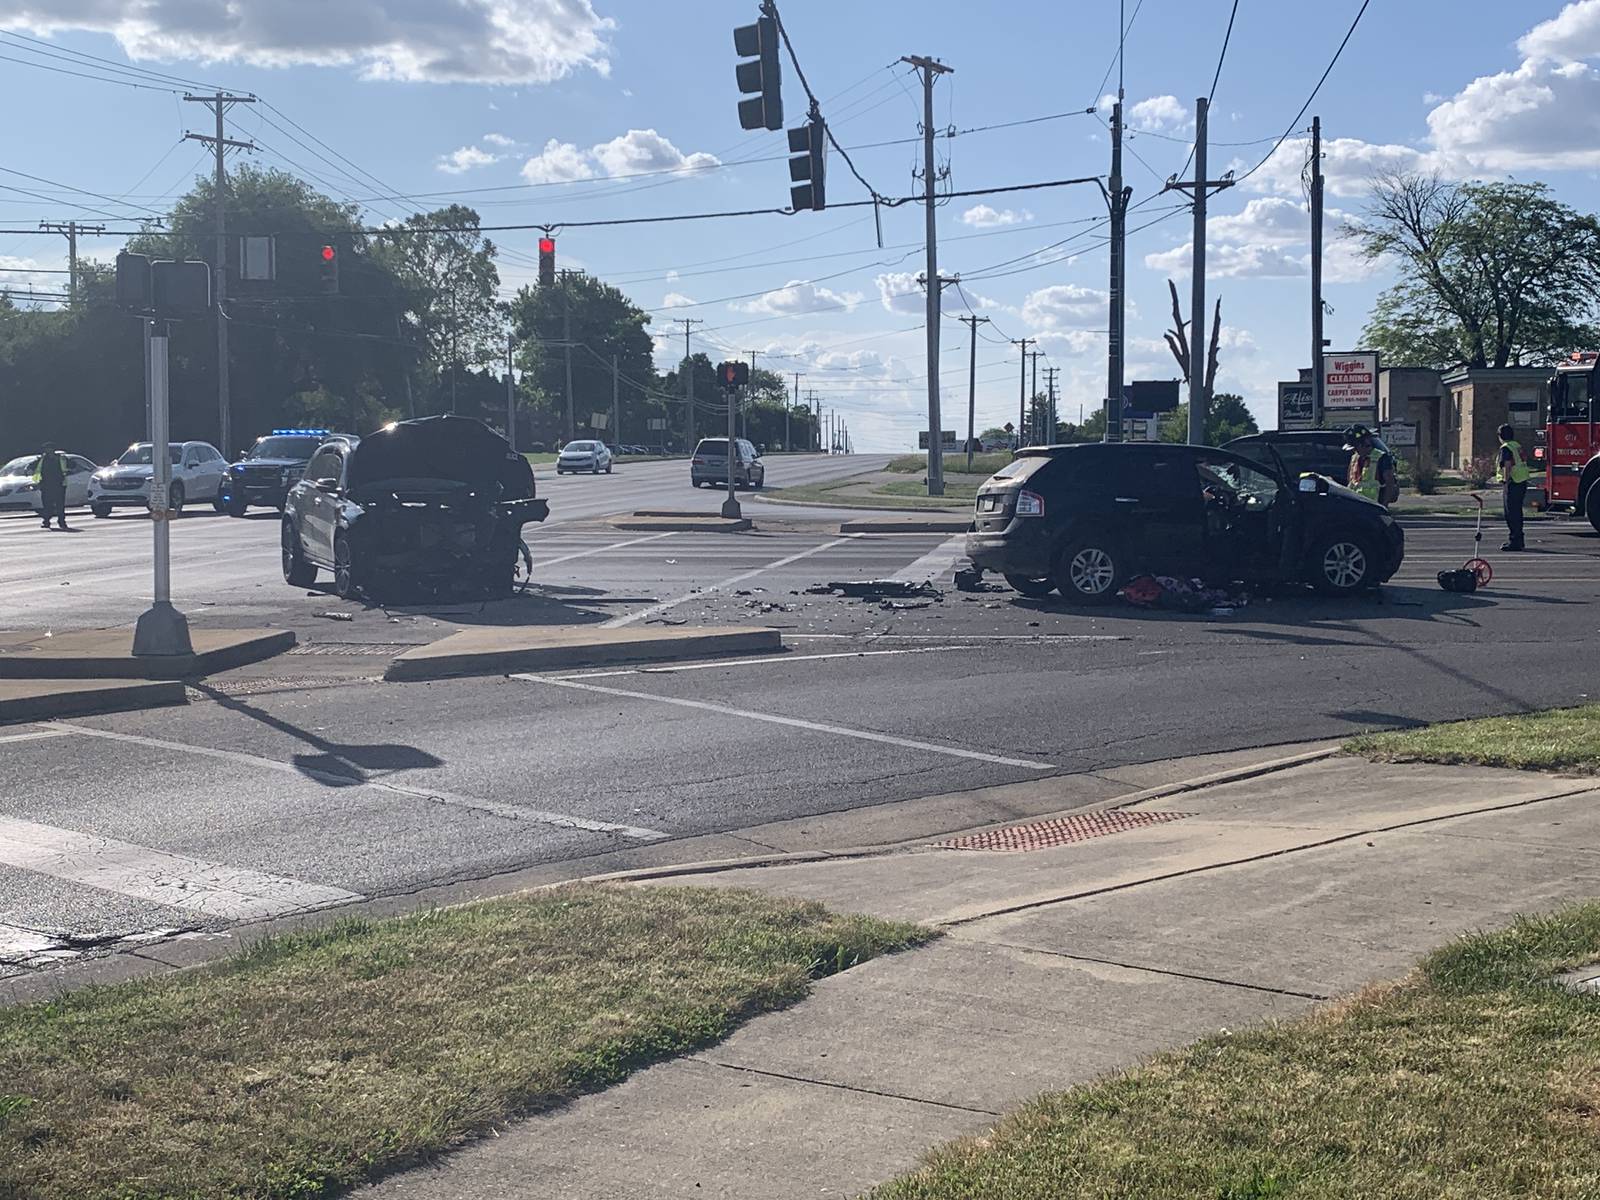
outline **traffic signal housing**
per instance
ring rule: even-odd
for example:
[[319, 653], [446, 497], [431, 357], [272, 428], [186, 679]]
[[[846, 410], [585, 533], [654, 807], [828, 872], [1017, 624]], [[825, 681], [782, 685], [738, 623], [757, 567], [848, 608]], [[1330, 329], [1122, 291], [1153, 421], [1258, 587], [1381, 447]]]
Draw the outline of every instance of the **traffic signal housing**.
[[740, 101], [738, 107], [741, 128], [747, 130], [764, 129], [775, 131], [783, 129], [783, 115], [778, 47], [779, 38], [776, 18], [762, 15], [755, 24], [736, 28], [734, 34], [736, 52], [744, 60], [737, 65], [736, 75], [740, 92], [753, 98]]
[[750, 367], [748, 363], [736, 360], [730, 360], [720, 364], [718, 368], [718, 379], [721, 386], [729, 390], [748, 385], [749, 381]]
[[820, 115], [815, 115], [804, 125], [787, 131], [790, 151], [789, 167], [792, 184], [791, 191], [791, 207], [796, 211], [809, 210], [820, 211], [825, 208], [825, 165], [826, 125]]
[[340, 290], [339, 267], [339, 255], [336, 246], [330, 243], [321, 244], [318, 252], [319, 260], [319, 279], [321, 291], [325, 294], [336, 294]]
[[555, 240], [550, 237], [540, 237], [538, 245], [539, 256], [538, 263], [538, 278], [540, 285], [546, 286], [554, 285], [556, 278], [555, 253]]

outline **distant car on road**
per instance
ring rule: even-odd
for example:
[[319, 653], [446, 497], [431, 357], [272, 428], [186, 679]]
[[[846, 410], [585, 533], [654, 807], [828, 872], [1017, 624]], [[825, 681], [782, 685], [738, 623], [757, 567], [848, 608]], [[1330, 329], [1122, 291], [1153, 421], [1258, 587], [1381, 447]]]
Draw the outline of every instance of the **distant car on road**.
[[[88, 500], [91, 511], [96, 518], [108, 517], [115, 507], [149, 507], [153, 468], [152, 443], [136, 443], [123, 452], [113, 463], [93, 473], [90, 480]], [[168, 443], [171, 466], [171, 488], [167, 502], [173, 511], [180, 511], [189, 502], [210, 500], [217, 511], [222, 511], [221, 487], [227, 464], [220, 452], [209, 443], [198, 441]]]
[[567, 443], [559, 452], [556, 465], [557, 474], [576, 473], [612, 473], [613, 453], [601, 440], [577, 440]]
[[1385, 508], [1336, 483], [1315, 477], [1300, 478], [1278, 461], [1269, 469], [1236, 453], [1197, 446], [1123, 443], [1027, 448], [980, 487], [965, 550], [976, 567], [1002, 574], [1016, 590], [1038, 597], [1057, 589], [1068, 600], [1084, 603], [1108, 602], [1129, 578], [1145, 573], [1228, 582], [1300, 582], [1332, 595], [1347, 595], [1389, 580], [1399, 568], [1404, 554], [1404, 534]]
[[[691, 484], [697, 488], [705, 484], [726, 486], [728, 482], [728, 438], [707, 438], [701, 440], [695, 448], [691, 461]], [[736, 438], [734, 442], [733, 474], [735, 487], [758, 490], [764, 486], [764, 466], [756, 447], [746, 439]]]
[[[28, 455], [13, 460], [0, 467], [0, 510], [15, 510], [30, 509], [36, 512], [42, 511], [42, 495], [32, 475], [39, 463], [39, 455]], [[83, 507], [88, 501], [89, 482], [93, 473], [100, 468], [84, 456], [67, 454], [68, 472], [66, 484], [66, 508]]]
[[230, 516], [243, 517], [251, 506], [273, 507], [282, 510], [288, 490], [301, 478], [306, 465], [324, 441], [336, 437], [354, 443], [353, 435], [336, 434], [324, 429], [278, 429], [257, 439], [253, 446], [228, 468], [222, 486], [223, 507]]
[[1274, 451], [1293, 477], [1308, 472], [1324, 475], [1341, 484], [1347, 482], [1351, 451], [1345, 448], [1348, 439], [1343, 432], [1326, 430], [1306, 431], [1272, 431], [1249, 435], [1229, 441], [1222, 448], [1244, 456], [1270, 469], [1274, 466], [1271, 456]]

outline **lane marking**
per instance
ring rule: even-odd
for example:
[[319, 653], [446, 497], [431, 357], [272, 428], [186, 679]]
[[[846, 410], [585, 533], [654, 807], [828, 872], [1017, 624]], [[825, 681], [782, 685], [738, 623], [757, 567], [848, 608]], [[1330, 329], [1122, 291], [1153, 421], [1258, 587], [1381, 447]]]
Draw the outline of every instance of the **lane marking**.
[[364, 899], [360, 893], [189, 857], [118, 840], [0, 816], [0, 863], [104, 891], [230, 920], [248, 920], [303, 912]]
[[733, 586], [771, 570], [777, 569], [838, 546], [850, 543], [854, 540], [849, 534], [729, 578], [696, 591], [680, 595], [633, 613], [615, 617], [601, 624], [600, 628], [621, 628], [649, 618], [692, 600]]
[[551, 686], [586, 691], [609, 696], [650, 701], [843, 737], [885, 744], [958, 758], [1039, 771], [1055, 771], [1056, 765], [1034, 760], [1018, 759], [915, 740], [766, 713], [756, 712], [708, 702], [632, 691], [548, 676], [521, 675], [512, 677]]
[[292, 764], [237, 751], [224, 750], [86, 727], [52, 724], [53, 728], [72, 734], [204, 757], [311, 779], [334, 786], [372, 788], [470, 810], [484, 812], [522, 822], [613, 834], [640, 841], [659, 840], [671, 836], [658, 830], [596, 820], [451, 793], [428, 787], [411, 786], [388, 779], [363, 779], [337, 773], [305, 769]]
[[1065, 643], [1088, 642], [1116, 642], [1132, 640], [1131, 635], [1060, 635], [964, 634], [954, 633], [937, 635], [907, 634], [819, 633], [786, 633], [785, 640], [862, 640], [870, 642], [887, 641], [928, 641], [949, 642], [972, 641], [1060, 642]]
[[916, 560], [891, 578], [908, 583], [918, 584], [941, 578], [947, 571], [951, 570], [957, 560], [964, 557], [965, 534], [958, 534], [951, 537]]
[[586, 550], [549, 559], [534, 558], [534, 567], [536, 572], [542, 566], [547, 567], [602, 553], [674, 536], [677, 531], [669, 531], [591, 548]]
[[[688, 671], [751, 665], [776, 665], [808, 661], [873, 657], [891, 655], [918, 654], [971, 649], [972, 647], [942, 645], [884, 650], [867, 650], [797, 655], [778, 655], [755, 658], [722, 660], [654, 667], [640, 667], [557, 676], [562, 679], [579, 680], [642, 674], [667, 674]], [[528, 679], [536, 677], [528, 674], [515, 674], [511, 678]]]
[[0, 744], [59, 737], [65, 735], [58, 730], [48, 729], [42, 729], [33, 731], [0, 736]]

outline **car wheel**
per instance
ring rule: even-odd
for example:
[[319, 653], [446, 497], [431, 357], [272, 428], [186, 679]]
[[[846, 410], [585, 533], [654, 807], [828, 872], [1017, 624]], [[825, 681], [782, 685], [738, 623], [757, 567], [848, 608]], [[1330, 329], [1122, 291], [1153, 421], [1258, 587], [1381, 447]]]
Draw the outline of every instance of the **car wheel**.
[[1122, 581], [1122, 569], [1115, 551], [1106, 544], [1097, 542], [1079, 542], [1067, 546], [1058, 557], [1052, 579], [1063, 598], [1076, 603], [1087, 604], [1106, 603], [1116, 595]]
[[591, 467], [591, 475], [596, 475], [600, 474], [599, 467], [597, 460]]
[[608, 462], [604, 472], [609, 475], [612, 474], [612, 463]]
[[108, 518], [111, 514], [112, 510], [111, 506], [106, 504], [91, 504], [90, 509], [92, 514], [95, 518], [100, 519]]
[[1019, 575], [1008, 574], [1004, 576], [1008, 585], [1023, 595], [1034, 598], [1043, 598], [1056, 590], [1056, 582], [1050, 578], [1035, 578]]
[[316, 582], [317, 568], [304, 559], [293, 524], [287, 520], [281, 523], [281, 558], [283, 575], [286, 583], [292, 586], [303, 588], [312, 586]]
[[1588, 519], [1597, 532], [1600, 532], [1600, 480], [1590, 485], [1586, 499], [1585, 510]]
[[223, 505], [219, 502], [219, 511], [226, 511], [230, 517], [243, 518], [248, 512], [248, 503], [239, 499], [235, 499]]
[[219, 495], [212, 500], [214, 511], [220, 514], [229, 512], [231, 506]]
[[1366, 544], [1359, 538], [1344, 534], [1332, 534], [1321, 539], [1312, 551], [1309, 562], [1309, 574], [1314, 588], [1327, 595], [1348, 596], [1375, 582], [1376, 564]]
[[182, 482], [174, 481], [170, 486], [168, 498], [169, 509], [176, 514], [181, 514], [186, 501], [185, 491]]
[[357, 598], [361, 589], [353, 553], [347, 536], [342, 532], [336, 534], [333, 545], [334, 567], [334, 590], [341, 600], [352, 600]]

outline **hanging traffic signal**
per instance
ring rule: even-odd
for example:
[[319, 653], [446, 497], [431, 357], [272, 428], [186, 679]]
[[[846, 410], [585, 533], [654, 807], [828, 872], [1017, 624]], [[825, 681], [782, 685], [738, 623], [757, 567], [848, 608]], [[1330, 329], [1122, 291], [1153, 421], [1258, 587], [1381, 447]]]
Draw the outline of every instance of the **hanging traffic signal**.
[[722, 387], [729, 390], [748, 385], [750, 368], [748, 363], [736, 360], [722, 362], [718, 368], [718, 379]]
[[335, 246], [331, 244], [322, 244], [319, 253], [319, 275], [321, 291], [326, 294], [336, 294], [340, 291], [339, 276], [339, 257]]
[[542, 286], [550, 286], [554, 284], [556, 278], [555, 255], [555, 240], [550, 237], [541, 237], [538, 244], [539, 258], [538, 276], [539, 282]]
[[783, 129], [783, 116], [778, 45], [779, 39], [776, 18], [763, 15], [755, 24], [736, 28], [733, 35], [738, 56], [749, 60], [737, 64], [736, 75], [740, 92], [755, 98], [740, 101], [738, 107], [741, 128], [746, 130], [765, 129], [775, 131]]
[[826, 125], [820, 115], [814, 113], [806, 125], [788, 130], [789, 148], [792, 156], [789, 160], [791, 180], [791, 207], [796, 211], [807, 210], [822, 211], [825, 207], [825, 163]]

